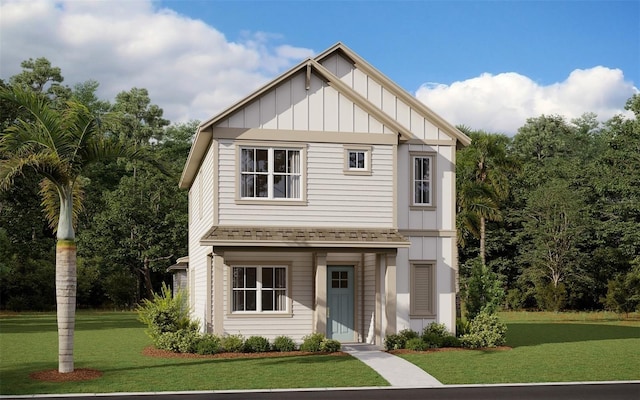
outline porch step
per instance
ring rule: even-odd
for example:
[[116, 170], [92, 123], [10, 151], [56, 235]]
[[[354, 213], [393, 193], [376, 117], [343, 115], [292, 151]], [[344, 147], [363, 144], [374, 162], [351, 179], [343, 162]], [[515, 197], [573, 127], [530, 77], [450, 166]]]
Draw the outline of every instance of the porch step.
[[401, 358], [386, 352], [379, 346], [361, 343], [355, 344], [343, 344], [342, 350], [356, 358], [367, 365], [388, 381], [391, 386], [396, 387], [430, 387], [443, 386], [443, 384], [426, 372], [413, 364]]

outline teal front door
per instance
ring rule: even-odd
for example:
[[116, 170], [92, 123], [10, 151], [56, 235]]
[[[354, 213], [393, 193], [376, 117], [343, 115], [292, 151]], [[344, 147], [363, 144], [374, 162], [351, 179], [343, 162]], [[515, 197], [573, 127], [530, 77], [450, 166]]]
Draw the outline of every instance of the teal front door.
[[353, 267], [349, 266], [328, 266], [327, 289], [327, 337], [333, 339], [343, 342], [351, 342], [355, 340], [354, 333], [354, 276]]

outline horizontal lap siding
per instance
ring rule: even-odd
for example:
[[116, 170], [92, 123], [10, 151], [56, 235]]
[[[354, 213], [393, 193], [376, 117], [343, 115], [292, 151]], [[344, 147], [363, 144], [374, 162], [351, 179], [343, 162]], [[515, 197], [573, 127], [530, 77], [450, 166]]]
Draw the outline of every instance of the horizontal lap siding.
[[221, 225], [251, 225], [292, 226], [393, 227], [393, 196], [392, 175], [393, 147], [380, 145], [372, 147], [372, 166], [373, 172], [371, 176], [351, 175], [344, 175], [344, 145], [309, 143], [307, 150], [307, 205], [278, 205], [260, 204], [244, 205], [235, 203], [236, 167], [236, 150], [231, 141], [222, 141], [220, 147], [220, 189], [219, 193]]
[[314, 287], [313, 262], [312, 253], [252, 253], [248, 252], [240, 253], [234, 253], [226, 252], [225, 257], [224, 290], [224, 304], [225, 310], [229, 310], [229, 293], [230, 265], [241, 263], [245, 265], [260, 265], [279, 263], [290, 266], [289, 295], [293, 298], [292, 307], [293, 317], [271, 317], [266, 316], [252, 317], [238, 317], [225, 315], [224, 324], [224, 330], [226, 334], [241, 334], [246, 337], [254, 335], [263, 336], [271, 340], [276, 337], [282, 335], [288, 336], [297, 341], [301, 341], [302, 337], [312, 332], [313, 326], [313, 293]]
[[203, 326], [206, 319], [207, 308], [206, 304], [207, 294], [207, 255], [210, 249], [200, 246], [199, 240], [213, 224], [213, 213], [214, 189], [213, 184], [214, 156], [212, 147], [204, 160], [201, 168], [189, 192], [190, 210], [188, 242], [189, 240], [189, 280], [190, 302], [193, 317], [199, 319]]

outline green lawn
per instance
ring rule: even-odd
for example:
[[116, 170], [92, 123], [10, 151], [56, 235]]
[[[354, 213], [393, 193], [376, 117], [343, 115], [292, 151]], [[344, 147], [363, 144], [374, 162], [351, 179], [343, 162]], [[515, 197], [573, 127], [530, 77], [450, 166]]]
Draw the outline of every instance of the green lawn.
[[137, 321], [134, 313], [107, 312], [103, 313], [80, 312], [77, 319], [75, 352], [76, 368], [88, 368], [100, 370], [105, 374], [99, 379], [83, 382], [49, 383], [29, 379], [29, 373], [57, 368], [57, 334], [54, 314], [26, 314], [0, 317], [0, 394], [68, 393], [88, 393], [201, 390], [292, 388], [366, 386], [388, 386], [387, 382], [369, 368], [350, 356], [321, 355], [252, 359], [162, 359], [143, 356], [140, 351], [151, 343], [144, 333], [144, 326]]
[[535, 382], [634, 380], [640, 379], [640, 321], [635, 314], [633, 319], [619, 320], [615, 314], [601, 313], [523, 313], [502, 313], [501, 317], [508, 324], [507, 344], [512, 350], [476, 351], [458, 351], [406, 354], [401, 356], [428, 372], [445, 384], [514, 383]]

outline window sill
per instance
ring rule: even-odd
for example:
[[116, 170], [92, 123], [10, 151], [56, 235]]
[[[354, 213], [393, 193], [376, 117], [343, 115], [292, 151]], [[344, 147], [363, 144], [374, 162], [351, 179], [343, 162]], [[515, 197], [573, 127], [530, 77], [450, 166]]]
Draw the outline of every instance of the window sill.
[[371, 176], [372, 174], [373, 173], [369, 170], [356, 170], [346, 169], [342, 172], [344, 172], [344, 175], [352, 175], [367, 176]]
[[410, 319], [436, 319], [438, 315], [434, 314], [411, 314], [409, 315]]
[[294, 313], [288, 312], [274, 313], [266, 312], [242, 312], [240, 313], [227, 313], [226, 317], [232, 319], [255, 318], [292, 318]]
[[298, 206], [305, 206], [308, 204], [306, 200], [294, 200], [272, 199], [236, 199], [234, 204], [241, 205], [277, 205], [279, 206], [283, 205]]
[[408, 208], [413, 211], [433, 211], [437, 209], [437, 207], [433, 205], [423, 205], [425, 206], [419, 205], [412, 205]]

